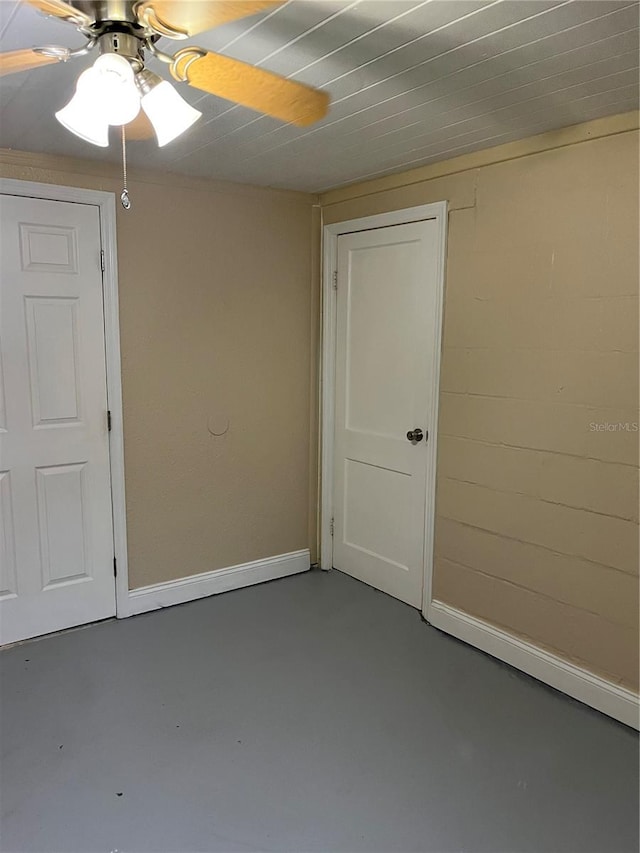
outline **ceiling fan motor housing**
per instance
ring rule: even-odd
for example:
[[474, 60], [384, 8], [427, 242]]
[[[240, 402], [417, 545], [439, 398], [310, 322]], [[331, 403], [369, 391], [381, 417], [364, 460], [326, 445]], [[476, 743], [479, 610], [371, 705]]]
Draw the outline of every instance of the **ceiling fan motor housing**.
[[135, 10], [136, 0], [66, 0], [69, 4], [98, 25], [103, 22], [120, 22], [138, 25], [138, 18]]
[[98, 45], [101, 54], [115, 54], [123, 57], [130, 63], [135, 71], [141, 70], [144, 64], [144, 58], [142, 50], [143, 43], [139, 37], [128, 32], [117, 29], [103, 34], [98, 37]]

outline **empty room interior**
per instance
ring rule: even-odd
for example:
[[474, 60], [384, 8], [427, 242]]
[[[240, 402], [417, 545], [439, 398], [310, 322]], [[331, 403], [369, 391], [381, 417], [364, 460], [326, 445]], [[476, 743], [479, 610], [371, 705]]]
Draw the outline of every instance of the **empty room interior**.
[[640, 0], [0, 0], [0, 852], [7, 853], [637, 853], [639, 845], [639, 78]]

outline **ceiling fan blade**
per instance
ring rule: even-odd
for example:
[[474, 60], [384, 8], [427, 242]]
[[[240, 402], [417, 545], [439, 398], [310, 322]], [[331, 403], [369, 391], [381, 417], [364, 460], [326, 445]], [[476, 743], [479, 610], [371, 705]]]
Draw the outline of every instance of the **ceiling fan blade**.
[[[173, 30], [183, 37], [193, 35], [223, 24], [255, 14], [259, 12], [282, 4], [285, 0], [143, 0], [136, 8], [138, 18], [147, 20], [150, 25], [167, 35]], [[159, 26], [154, 27], [154, 20]]]
[[141, 109], [137, 116], [125, 126], [126, 136], [127, 140], [145, 140], [155, 137], [155, 131], [145, 112]]
[[44, 14], [54, 16], [78, 25], [86, 26], [93, 23], [93, 19], [88, 15], [67, 3], [62, 0], [26, 0], [29, 4]]
[[0, 54], [0, 76], [6, 75], [36, 68], [37, 67], [57, 62], [56, 58], [36, 53], [30, 49], [22, 49]]
[[198, 54], [198, 49], [186, 48], [176, 54], [171, 70], [177, 80], [186, 80], [192, 86], [268, 115], [299, 126], [312, 124], [325, 116], [329, 105], [329, 97], [327, 93], [226, 56], [214, 53]]

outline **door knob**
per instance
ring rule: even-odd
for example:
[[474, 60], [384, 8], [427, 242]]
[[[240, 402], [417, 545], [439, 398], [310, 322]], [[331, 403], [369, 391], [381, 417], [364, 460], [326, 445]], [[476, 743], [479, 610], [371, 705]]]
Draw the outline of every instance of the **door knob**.
[[415, 443], [419, 442], [424, 438], [423, 433], [420, 428], [416, 428], [408, 432], [407, 432], [406, 436], [409, 441]]

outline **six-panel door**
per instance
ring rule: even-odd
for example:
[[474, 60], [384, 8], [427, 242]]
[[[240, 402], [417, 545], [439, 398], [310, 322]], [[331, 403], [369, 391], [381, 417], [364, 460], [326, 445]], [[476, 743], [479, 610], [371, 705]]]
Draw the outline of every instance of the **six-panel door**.
[[0, 305], [0, 641], [6, 643], [115, 615], [115, 596], [108, 432], [99, 210], [96, 206], [4, 195], [0, 197], [1, 234]]

